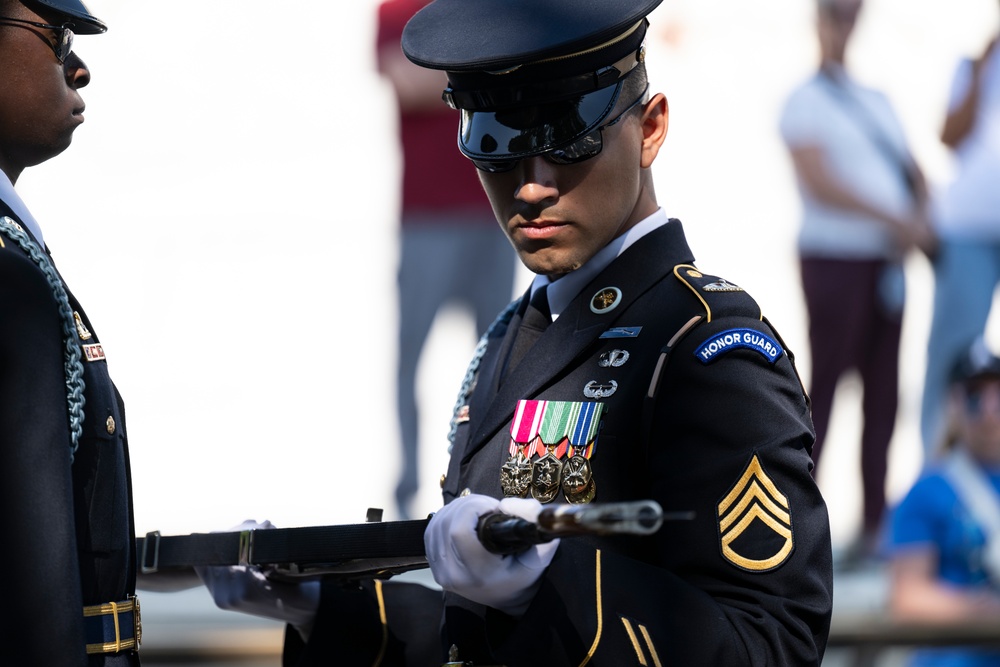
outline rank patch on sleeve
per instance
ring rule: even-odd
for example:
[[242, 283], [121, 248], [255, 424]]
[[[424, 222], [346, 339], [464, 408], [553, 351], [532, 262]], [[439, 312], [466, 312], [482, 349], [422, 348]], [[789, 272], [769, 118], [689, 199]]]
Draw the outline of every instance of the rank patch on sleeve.
[[719, 530], [722, 555], [729, 562], [742, 569], [755, 572], [765, 572], [775, 569], [788, 559], [794, 545], [789, 502], [764, 471], [755, 454], [738, 481], [718, 505]]
[[775, 339], [757, 330], [746, 328], [735, 328], [718, 333], [701, 344], [695, 351], [695, 356], [704, 364], [708, 364], [721, 355], [736, 349], [749, 349], [759, 353], [770, 363], [775, 363], [783, 353], [783, 348]]

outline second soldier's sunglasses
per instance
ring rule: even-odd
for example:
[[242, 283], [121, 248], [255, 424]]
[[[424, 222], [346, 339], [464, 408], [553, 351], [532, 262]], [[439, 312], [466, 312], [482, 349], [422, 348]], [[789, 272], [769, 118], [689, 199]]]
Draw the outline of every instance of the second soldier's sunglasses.
[[[565, 146], [549, 150], [535, 155], [553, 164], [560, 165], [576, 164], [590, 159], [597, 156], [603, 148], [603, 130], [616, 124], [630, 111], [643, 101], [648, 90], [648, 85], [636, 99], [612, 119]], [[503, 173], [513, 170], [519, 161], [524, 158], [494, 160], [470, 158], [477, 169], [489, 173]]]
[[72, 51], [74, 36], [73, 32], [68, 26], [72, 24], [65, 24], [60, 26], [27, 20], [14, 18], [0, 17], [0, 24], [7, 23], [17, 25], [26, 25], [53, 31], [55, 38], [55, 42], [48, 42], [59, 62], [63, 64]]

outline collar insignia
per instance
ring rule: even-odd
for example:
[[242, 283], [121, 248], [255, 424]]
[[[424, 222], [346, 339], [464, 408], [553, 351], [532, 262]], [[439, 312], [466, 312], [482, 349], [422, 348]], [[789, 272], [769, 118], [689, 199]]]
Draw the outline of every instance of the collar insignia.
[[593, 296], [590, 305], [590, 310], [596, 314], [603, 314], [612, 310], [618, 306], [621, 301], [622, 293], [620, 289], [616, 287], [610, 286], [601, 289]]

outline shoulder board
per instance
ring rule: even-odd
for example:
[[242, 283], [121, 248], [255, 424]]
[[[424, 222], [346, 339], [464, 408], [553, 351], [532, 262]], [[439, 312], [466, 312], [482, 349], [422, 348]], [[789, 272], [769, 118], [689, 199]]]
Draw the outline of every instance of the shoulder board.
[[761, 319], [762, 315], [760, 308], [756, 301], [739, 286], [723, 278], [703, 273], [693, 265], [679, 264], [674, 267], [673, 275], [696, 296], [705, 309], [705, 322], [711, 322], [715, 317], [730, 316], [740, 316]]

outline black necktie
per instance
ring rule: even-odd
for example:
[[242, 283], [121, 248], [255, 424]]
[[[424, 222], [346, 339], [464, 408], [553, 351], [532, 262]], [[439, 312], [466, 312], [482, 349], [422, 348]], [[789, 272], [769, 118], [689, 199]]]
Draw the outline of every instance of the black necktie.
[[536, 290], [531, 299], [517, 331], [503, 375], [503, 380], [508, 376], [538, 339], [544, 331], [552, 322], [546, 294], [547, 285]]

